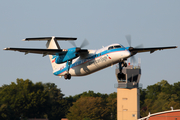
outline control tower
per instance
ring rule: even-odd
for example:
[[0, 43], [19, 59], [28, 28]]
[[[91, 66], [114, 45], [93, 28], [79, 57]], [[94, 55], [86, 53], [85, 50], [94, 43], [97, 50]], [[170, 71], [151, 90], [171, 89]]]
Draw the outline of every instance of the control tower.
[[117, 82], [119, 83], [115, 84], [115, 86], [117, 89], [117, 120], [138, 120], [136, 119], [140, 118], [140, 92], [139, 88], [143, 86], [139, 84], [141, 74], [141, 70], [140, 66], [134, 66], [129, 64], [128, 63], [127, 67], [121, 68], [119, 70], [119, 66], [116, 67], [116, 72]]

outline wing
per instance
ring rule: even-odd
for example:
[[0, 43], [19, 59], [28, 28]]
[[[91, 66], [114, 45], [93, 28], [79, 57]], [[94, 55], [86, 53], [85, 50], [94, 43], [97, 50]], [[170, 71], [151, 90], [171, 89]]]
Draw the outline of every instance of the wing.
[[144, 52], [148, 52], [152, 53], [158, 50], [171, 49], [177, 48], [177, 46], [170, 46], [168, 47], [159, 47], [145, 48], [135, 48], [131, 47], [130, 46], [129, 51], [134, 54]]
[[43, 56], [48, 55], [56, 55], [57, 54], [62, 55], [66, 54], [68, 50], [64, 49], [40, 49], [26, 48], [6, 48], [3, 50], [9, 50], [23, 52], [26, 54], [30, 53], [43, 54]]
[[[56, 54], [60, 55], [64, 55], [67, 54], [68, 50], [66, 49], [41, 49], [27, 48], [4, 48], [4, 50], [8, 50], [15, 51], [24, 52], [25, 54], [25, 55], [29, 53], [42, 54], [44, 55], [42, 56], [51, 55], [58, 55]], [[88, 53], [89, 53], [87, 49], [79, 49], [77, 54], [79, 54], [81, 56], [88, 55]]]

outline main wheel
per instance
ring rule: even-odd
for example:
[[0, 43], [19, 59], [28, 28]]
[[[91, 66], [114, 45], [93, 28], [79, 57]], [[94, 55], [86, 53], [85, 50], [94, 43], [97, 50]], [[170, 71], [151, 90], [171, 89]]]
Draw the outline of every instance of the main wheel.
[[125, 80], [125, 74], [121, 73], [118, 73], [117, 76], [119, 80]]
[[68, 74], [68, 78], [66, 78], [70, 80], [71, 78], [71, 74]]
[[68, 79], [68, 74], [65, 74], [64, 77], [64, 79]]
[[71, 79], [71, 74], [65, 74], [64, 77], [66, 79]]

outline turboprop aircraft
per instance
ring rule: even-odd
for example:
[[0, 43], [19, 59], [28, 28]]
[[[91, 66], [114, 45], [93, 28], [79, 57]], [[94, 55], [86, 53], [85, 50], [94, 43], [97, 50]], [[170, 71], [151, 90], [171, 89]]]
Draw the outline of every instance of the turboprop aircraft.
[[46, 45], [47, 49], [22, 48], [4, 48], [4, 50], [9, 50], [23, 52], [25, 53], [25, 55], [29, 53], [42, 54], [44, 58], [44, 56], [49, 55], [50, 60], [53, 70], [53, 74], [60, 77], [64, 76], [65, 79], [71, 79], [71, 76], [85, 76], [115, 64], [119, 63], [119, 66], [120, 72], [117, 77], [122, 78], [123, 77], [122, 68], [127, 66], [126, 60], [131, 57], [138, 53], [144, 52], [148, 52], [152, 53], [158, 50], [177, 48], [177, 46], [161, 47], [143, 48], [139, 48], [131, 47], [131, 43], [130, 36], [126, 36], [127, 39], [129, 43], [130, 47], [124, 47], [123, 45], [119, 44], [112, 44], [102, 48], [98, 50], [93, 50], [83, 49], [81, 48], [85, 46], [89, 43], [85, 40], [80, 47], [76, 47], [77, 46], [73, 43], [72, 43], [75, 47], [70, 48], [68, 49], [62, 49], [59, 45], [57, 41], [59, 40], [72, 41], [76, 40], [78, 38], [58, 37], [49, 37], [31, 38], [27, 38], [22, 41], [47, 41]]

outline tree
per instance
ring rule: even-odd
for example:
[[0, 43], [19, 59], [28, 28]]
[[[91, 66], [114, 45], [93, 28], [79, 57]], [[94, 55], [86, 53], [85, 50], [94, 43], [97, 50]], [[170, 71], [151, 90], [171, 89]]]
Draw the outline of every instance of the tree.
[[140, 89], [140, 106], [143, 106], [145, 99], [146, 93], [146, 89]]
[[161, 86], [157, 84], [153, 84], [155, 85], [148, 86], [146, 90], [146, 96], [144, 96], [148, 99], [156, 100], [157, 99], [157, 95], [161, 92]]
[[67, 105], [67, 101], [62, 97], [64, 96], [54, 83], [49, 83], [43, 84], [40, 82], [34, 84], [29, 80], [17, 79], [16, 83], [13, 82], [9, 85], [5, 85], [0, 88], [0, 95], [1, 99], [0, 100], [0, 118], [5, 119], [11, 119], [11, 118], [8, 117], [13, 117], [12, 119], [26, 118], [43, 118], [47, 117], [51, 120], [52, 119], [60, 119], [64, 117], [68, 110]]
[[70, 113], [67, 114], [67, 118], [70, 120], [78, 120], [76, 119], [81, 120], [85, 119], [89, 118], [87, 119], [98, 120], [109, 120], [110, 118], [110, 112], [108, 108], [106, 106], [106, 102], [100, 97], [82, 97], [79, 99], [74, 103], [73, 102], [73, 106], [69, 108]]
[[171, 90], [173, 94], [176, 94], [178, 98], [177, 97], [176, 101], [180, 101], [180, 82], [176, 82], [178, 83], [174, 83]]
[[48, 93], [49, 97], [48, 108], [47, 106], [48, 112], [47, 111], [48, 119], [51, 120], [55, 120], [59, 119], [64, 118], [68, 111], [68, 109], [69, 109], [67, 100], [64, 97], [63, 99], [64, 94], [61, 93], [61, 90], [57, 88], [57, 86], [53, 83], [46, 83], [45, 85], [44, 83], [45, 91], [49, 92]]
[[109, 95], [107, 99], [107, 104], [106, 104], [108, 108], [111, 115], [110, 119], [115, 120], [117, 120], [117, 93], [115, 92], [110, 94]]
[[[170, 109], [170, 107], [173, 107], [175, 109], [180, 108], [180, 82], [176, 83], [173, 84], [175, 85], [171, 85], [165, 80], [163, 80], [153, 85], [149, 86], [145, 90], [141, 91], [142, 96], [141, 101], [141, 116], [147, 116], [149, 112], [154, 113], [162, 111], [165, 111]], [[145, 95], [145, 99], [144, 97]]]
[[161, 92], [163, 92], [167, 94], [171, 94], [172, 93], [171, 88], [172, 90], [172, 85], [171, 85], [165, 80], [163, 80], [159, 82], [158, 81], [157, 85], [161, 86]]
[[[34, 84], [29, 80], [28, 79], [24, 81], [23, 79], [17, 79], [17, 84], [13, 82], [9, 85], [3, 86], [0, 91], [1, 101], [0, 100], [1, 106], [2, 108], [9, 112], [11, 112], [16, 115], [17, 118], [21, 118], [19, 117], [26, 118], [42, 118], [46, 112], [46, 104], [48, 103], [47, 98], [48, 100], [48, 95], [46, 91], [45, 92], [41, 82]], [[3, 107], [4, 106], [6, 107]]]

